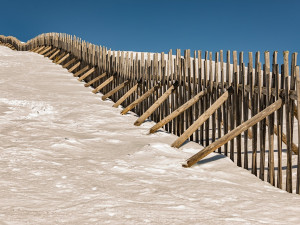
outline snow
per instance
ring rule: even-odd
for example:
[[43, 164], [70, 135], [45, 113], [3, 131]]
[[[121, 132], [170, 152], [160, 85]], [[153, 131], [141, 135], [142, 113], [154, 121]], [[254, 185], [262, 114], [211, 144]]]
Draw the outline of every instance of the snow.
[[66, 70], [40, 55], [28, 52], [17, 52], [0, 46], [0, 122], [1, 126], [0, 163], [1, 178], [0, 183], [0, 224], [189, 224], [300, 224], [300, 197], [275, 188], [252, 175], [246, 170], [239, 168], [226, 157], [213, 153], [191, 168], [182, 168], [181, 164], [193, 154], [199, 151], [203, 147], [191, 141], [179, 149], [171, 148], [170, 144], [175, 141], [176, 137], [161, 130], [153, 135], [146, 135], [154, 123], [149, 121], [136, 128], [133, 124], [137, 117], [133, 112], [121, 117], [121, 107], [114, 109], [112, 101], [101, 101], [101, 94], [93, 95], [90, 88], [86, 88]]

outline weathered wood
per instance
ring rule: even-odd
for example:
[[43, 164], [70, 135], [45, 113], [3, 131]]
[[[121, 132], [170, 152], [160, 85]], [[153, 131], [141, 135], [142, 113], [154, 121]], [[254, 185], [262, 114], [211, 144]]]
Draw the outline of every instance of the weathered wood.
[[80, 76], [81, 74], [85, 72], [89, 69], [89, 65], [86, 66], [75, 73], [73, 76], [76, 77]]
[[[243, 52], [240, 52], [239, 60], [240, 62], [240, 66], [238, 71], [237, 64], [237, 51], [236, 53], [234, 50], [233, 55], [234, 67], [233, 65], [234, 73], [235, 81], [234, 81], [236, 89], [235, 88], [236, 93], [233, 95], [235, 98], [235, 119], [236, 125], [234, 126], [239, 126], [241, 123], [242, 116], [241, 114], [242, 104], [241, 106], [242, 100], [242, 94], [238, 87], [239, 87], [239, 82], [241, 85], [241, 78], [242, 70], [241, 72], [243, 61]], [[238, 134], [236, 138], [237, 142], [236, 147], [237, 145], [237, 166], [242, 167], [241, 147], [241, 134]]]
[[106, 76], [106, 72], [96, 77], [84, 85], [85, 87], [89, 87], [90, 86], [101, 79]]
[[53, 53], [49, 58], [51, 61], [58, 53], [59, 55], [60, 50], [59, 48], [58, 50]]
[[[277, 122], [278, 126], [277, 127], [274, 123], [274, 134], [279, 138], [278, 141], [280, 140], [280, 143], [282, 142], [287, 145], [287, 136], [282, 131], [281, 125], [280, 120], [281, 122], [280, 118], [282, 117], [281, 114], [278, 114], [277, 117], [278, 118]], [[292, 141], [292, 150], [297, 156], [298, 152], [298, 146], [294, 143]], [[248, 131], [248, 138], [252, 139], [252, 134], [250, 128]], [[276, 72], [276, 76], [279, 75], [279, 68], [277, 64], [277, 68], [278, 72]], [[266, 120], [266, 126], [269, 126], [269, 122], [267, 117]], [[277, 147], [280, 148], [277, 150], [281, 151], [282, 149], [282, 148], [281, 144]], [[278, 96], [276, 98], [277, 101], [280, 97], [279, 93]], [[249, 104], [249, 109], [252, 110], [250, 105]], [[280, 113], [279, 111], [282, 109], [280, 109], [279, 108], [278, 113]], [[278, 79], [279, 81], [279, 78], [275, 78]], [[276, 71], [276, 66], [275, 69]], [[283, 84], [282, 82], [281, 84]], [[277, 81], [276, 82], [277, 84]]]
[[57, 52], [57, 48], [55, 48], [45, 54], [44, 57], [47, 57], [54, 53], [56, 50]]
[[[120, 104], [126, 100], [131, 94], [135, 95], [135, 100], [144, 93], [144, 91], [146, 87], [146, 83], [145, 79], [146, 73], [146, 68], [145, 63], [146, 65], [145, 58], [145, 54], [143, 53], [141, 53], [141, 58], [139, 66], [139, 72], [140, 74], [139, 79], [139, 83], [138, 85], [136, 84], [130, 89], [118, 100], [118, 103], [121, 102]], [[141, 115], [144, 111], [144, 106], [145, 102], [141, 102], [139, 105], [139, 115]]]
[[[191, 56], [189, 48], [186, 53], [186, 82], [187, 86], [185, 96], [184, 102], [188, 101], [192, 96], [192, 91], [191, 80], [192, 82], [191, 75]], [[191, 125], [192, 125], [194, 120], [193, 117], [193, 112], [192, 107], [185, 111], [186, 117], [186, 129]], [[190, 141], [192, 141], [194, 140], [193, 133], [189, 138]]]
[[[253, 130], [249, 129], [244, 132], [244, 168], [248, 170], [249, 166], [248, 149], [248, 138], [252, 139], [252, 131]], [[251, 108], [249, 105], [250, 101], [249, 100], [249, 92], [246, 91], [245, 87], [246, 85], [244, 85], [243, 90], [244, 91], [243, 116], [243, 122], [247, 121], [248, 120], [249, 112], [249, 106], [251, 110]], [[248, 55], [248, 62], [247, 79], [247, 85], [248, 85], [252, 84], [253, 81], [250, 82], [250, 79], [253, 79], [253, 75], [252, 77], [253, 71], [253, 57], [252, 52], [249, 52]], [[245, 65], [243, 65], [243, 70], [244, 84], [246, 83], [246, 82], [245, 75], [246, 77], [245, 70]]]
[[[282, 119], [283, 111], [282, 107], [280, 108], [279, 108], [276, 114], [277, 120], [277, 129], [275, 127], [275, 132], [277, 131], [277, 147], [278, 151], [277, 156], [278, 156], [277, 163], [277, 169], [278, 167], [277, 174], [277, 187], [281, 189], [282, 189], [282, 124]], [[280, 65], [276, 64], [276, 78], [275, 76], [276, 82], [276, 99], [277, 101], [280, 97], [279, 94], [279, 90], [281, 87], [279, 86], [280, 82], [279, 77], [279, 66]], [[281, 79], [282, 77], [282, 81], [284, 81], [283, 76], [282, 74]], [[275, 56], [277, 59], [277, 53], [276, 51]], [[280, 84], [283, 86], [283, 83]]]
[[68, 72], [72, 73], [74, 70], [80, 66], [81, 62], [80, 61], [77, 63], [68, 70]]
[[[159, 69], [158, 71], [159, 66], [158, 57], [158, 53], [155, 53], [154, 56], [152, 63], [153, 61], [153, 71], [152, 73], [153, 77], [152, 81], [153, 79], [154, 84], [157, 84], [159, 81]], [[150, 96], [150, 100], [152, 97], [152, 102], [149, 108], [151, 108], [159, 97], [161, 92], [161, 88], [160, 88], [154, 94]], [[154, 110], [150, 115], [151, 120], [157, 122], [157, 115]], [[161, 84], [161, 87], [164, 85], [165, 84]], [[156, 110], [159, 111], [159, 110], [160, 109]], [[149, 110], [148, 108], [147, 111]]]
[[122, 110], [121, 114], [123, 115], [127, 113], [129, 111], [134, 108], [141, 102], [148, 98], [153, 92], [157, 91], [160, 86], [159, 84], [157, 85], [156, 85], [149, 90], [137, 99], [124, 109]]
[[166, 100], [173, 91], [175, 89], [178, 87], [178, 83], [177, 81], [164, 93], [163, 93], [147, 111], [135, 121], [134, 125], [136, 126], [140, 126], [157, 108]]
[[[259, 178], [262, 180], [264, 180], [265, 168], [265, 163], [266, 145], [266, 132], [267, 134], [266, 125], [266, 119], [264, 119], [260, 121], [260, 128], [259, 126], [260, 132], [259, 131], [260, 141], [260, 165]], [[266, 96], [262, 94], [262, 87], [266, 87], [267, 86], [266, 81], [266, 76], [267, 78], [266, 71], [266, 64], [264, 64], [263, 67], [263, 74], [262, 78], [263, 82], [259, 89], [260, 102], [259, 105], [259, 111], [261, 111], [266, 108]]]
[[[214, 79], [211, 77], [212, 80], [210, 81], [215, 81], [214, 83], [212, 83], [211, 93], [210, 92], [211, 98], [211, 103], [214, 103], [217, 99], [217, 93], [218, 89], [216, 85], [213, 85], [217, 82], [216, 81], [218, 75], [218, 65], [219, 61], [218, 52], [216, 52], [215, 57], [215, 64]], [[212, 136], [211, 141], [214, 142], [216, 138], [216, 113], [215, 111], [212, 115]], [[213, 66], [212, 65], [212, 60], [210, 63], [210, 69], [212, 70]], [[211, 72], [211, 73], [212, 74], [214, 72]]]
[[[194, 54], [194, 74], [193, 78], [194, 86], [194, 91], [193, 96], [196, 96], [198, 92], [199, 93], [200, 93], [202, 89], [201, 82], [201, 70], [200, 72], [201, 64], [201, 51], [198, 51], [198, 59], [197, 56], [197, 51], [195, 51]], [[200, 115], [200, 107], [201, 101], [197, 101], [194, 107], [194, 118], [198, 118]], [[198, 143], [200, 142], [200, 129], [197, 129], [195, 135], [195, 142]], [[196, 81], [198, 80], [199, 82]], [[173, 96], [174, 98], [174, 95]]]
[[[228, 134], [229, 124], [228, 118], [229, 118], [230, 98], [224, 103], [223, 108], [223, 114], [224, 112], [223, 121], [223, 132], [224, 136], [227, 132]], [[224, 84], [221, 88], [222, 95], [224, 92], [226, 87], [227, 89], [230, 85], [230, 54], [231, 53], [227, 52], [227, 61], [225, 70], [226, 71], [222, 72], [226, 74], [226, 82], [224, 82]], [[227, 142], [224, 146], [224, 155], [228, 156], [228, 144]], [[222, 69], [224, 70], [223, 66]], [[223, 75], [222, 76], [223, 78]], [[225, 77], [224, 78], [225, 80]]]
[[66, 52], [63, 51], [60, 55], [56, 56], [54, 60], [53, 58], [53, 62], [56, 63], [58, 62], [56, 61], [58, 61], [67, 54], [66, 53]]
[[[209, 84], [208, 61], [208, 53], [206, 50], [205, 54], [204, 69], [204, 88], [208, 90], [208, 94], [205, 97], [205, 102], [204, 106], [205, 106], [203, 114], [209, 107], [210, 105], [210, 94], [209, 96], [210, 90]], [[209, 133], [209, 118], [208, 118], [205, 123], [205, 146], [208, 146], [209, 144], [209, 138], [210, 140]]]
[[[299, 66], [296, 66], [295, 72], [296, 82], [297, 95], [298, 97], [297, 104], [298, 118], [300, 118], [300, 81]], [[300, 154], [298, 154], [297, 168], [297, 172], [296, 189], [296, 193], [299, 194], [300, 194]], [[298, 120], [298, 140], [300, 140], [300, 120]], [[298, 152], [300, 152], [300, 144], [298, 144]]]
[[[29, 52], [33, 52], [39, 49], [41, 47], [38, 46], [30, 50], [29, 51]], [[7, 46], [7, 44], [4, 44], [4, 46]]]
[[32, 52], [37, 53], [38, 53], [44, 49], [45, 47], [46, 46], [41, 46], [41, 47], [37, 49], [34, 51]]
[[[198, 76], [197, 80], [198, 84], [198, 90], [201, 92], [203, 90], [207, 91], [205, 81], [205, 76], [206, 78], [205, 72], [206, 68], [205, 70], [206, 63], [205, 65], [205, 58], [202, 63], [202, 52], [200, 51], [198, 51]], [[197, 117], [198, 119], [200, 115], [204, 113], [206, 105], [205, 104], [206, 100], [206, 96], [204, 96], [208, 93], [206, 92], [203, 97], [204, 98], [201, 98], [199, 103], [198, 105], [199, 111], [198, 115], [195, 115], [195, 120]], [[204, 129], [204, 125], [203, 125], [199, 127], [199, 142], [197, 142], [204, 146], [205, 133]], [[204, 57], [206, 57], [206, 52], [205, 55]], [[202, 64], [203, 62], [203, 66]]]
[[82, 81], [83, 80], [89, 76], [95, 71], [95, 67], [92, 68], [84, 74], [78, 78], [78, 81]]
[[[215, 96], [215, 100], [219, 98], [220, 96], [221, 91], [219, 89], [218, 85], [217, 85], [219, 81], [219, 53], [217, 52], [215, 56], [215, 78], [216, 86], [214, 83], [214, 87], [215, 91], [214, 90]], [[222, 123], [221, 125], [222, 119], [222, 107], [220, 107], [217, 111], [217, 124], [218, 134], [218, 138], [221, 138], [222, 134]], [[217, 152], [221, 154], [221, 148], [219, 148]], [[221, 76], [221, 82], [222, 84], [222, 79], [224, 82], [223, 78]], [[224, 105], [225, 104], [221, 105], [224, 106]], [[222, 74], [220, 75], [222, 76]], [[222, 65], [222, 62], [221, 63]]]
[[39, 54], [42, 55], [44, 54], [52, 48], [52, 46], [48, 46], [48, 47], [41, 51]]
[[[168, 77], [167, 70], [167, 66], [168, 60], [165, 60], [165, 57], [163, 51], [161, 54], [161, 81], [163, 85], [162, 88], [162, 93], [164, 93], [169, 87]], [[163, 102], [161, 107], [160, 108], [160, 116], [159, 121], [165, 117], [169, 114], [171, 103], [170, 100], [171, 97], [174, 96], [174, 92], [172, 95]], [[172, 125], [166, 124], [165, 126], [165, 130], [169, 132], [171, 132], [171, 129], [170, 129]], [[170, 52], [169, 51], [168, 58], [169, 60], [171, 56], [172, 57], [172, 53], [170, 56]]]
[[[260, 121], [259, 125], [260, 133], [259, 131], [260, 143], [260, 163], [259, 178], [264, 181], [265, 167], [265, 153], [266, 153], [265, 149], [266, 137], [266, 120], [264, 119]], [[265, 108], [266, 104], [266, 97], [262, 95], [261, 91], [262, 89], [260, 85], [259, 86], [259, 96], [260, 100], [259, 105], [259, 111], [261, 111]], [[267, 63], [263, 64], [263, 74], [262, 78], [263, 80], [262, 87], [266, 87], [267, 83], [266, 85], [266, 64]], [[259, 80], [261, 80], [260, 77]]]
[[289, 96], [289, 78], [288, 59], [289, 52], [284, 50], [284, 70], [285, 88], [285, 108], [286, 116], [285, 114], [286, 120], [286, 125], [287, 145], [287, 160], [286, 179], [286, 191], [290, 193], [292, 193], [292, 159], [291, 140], [291, 126], [290, 109], [289, 105], [290, 101]]
[[117, 107], [125, 101], [125, 99], [126, 99], [137, 90], [139, 84], [138, 83], [136, 84], [121, 97], [113, 106], [113, 107]]
[[[231, 129], [229, 130], [233, 130], [235, 121], [234, 104], [235, 104], [234, 100], [235, 100], [233, 96], [230, 96], [228, 99], [228, 104], [229, 118], [229, 122], [228, 127]], [[235, 74], [231, 74], [231, 71], [230, 66], [231, 68], [230, 59], [230, 51], [227, 51], [227, 62], [228, 66], [227, 71], [228, 75], [227, 75], [229, 79], [228, 78], [228, 83], [231, 83], [233, 86], [234, 84], [234, 75]], [[234, 160], [234, 156], [235, 142], [233, 138], [230, 142], [230, 158], [233, 162]], [[232, 75], [232, 77], [230, 76]]]
[[[289, 92], [291, 91], [295, 91], [296, 89], [296, 81], [295, 72], [297, 61], [297, 53], [293, 53], [292, 55], [291, 64], [290, 80], [290, 85]], [[290, 115], [291, 127], [291, 131], [290, 135], [291, 145], [293, 144], [294, 128], [293, 130], [294, 118], [295, 104], [294, 101], [292, 98], [289, 98], [289, 107]], [[292, 150], [292, 145], [291, 148]]]
[[[274, 114], [270, 114], [268, 117], [269, 124], [268, 129], [268, 142], [269, 146], [268, 161], [268, 181], [271, 185], [275, 186], [275, 178], [274, 157]], [[267, 80], [266, 87], [268, 91], [266, 98], [266, 107], [267, 107], [272, 104], [273, 104], [274, 100], [272, 95], [271, 97], [271, 88], [275, 85], [274, 76], [274, 66], [273, 64], [272, 69], [273, 73], [271, 78], [270, 69], [270, 63], [269, 52], [265, 52], [266, 73], [266, 78]]]
[[[297, 61], [297, 54], [299, 53], [294, 53], [293, 52], [291, 61], [290, 80], [290, 86], [289, 90], [291, 91], [295, 91], [296, 89], [296, 77], [295, 73]], [[291, 151], [292, 149], [293, 140], [294, 134], [294, 116], [295, 107], [294, 100], [290, 98], [289, 101], [290, 122], [290, 129]], [[292, 158], [292, 150], [291, 153], [291, 167], [293, 166], [292, 163], [293, 163]], [[293, 189], [293, 187], [292, 183], [294, 182], [293, 180], [291, 184], [292, 187], [291, 189]], [[292, 180], [292, 176], [291, 175], [291, 180]], [[290, 173], [293, 174], [293, 172]]]
[[240, 125], [213, 143], [206, 147], [202, 150], [196, 154], [189, 158], [185, 164], [183, 164], [183, 167], [190, 167], [202, 159], [206, 156], [214, 151], [235, 137], [259, 122], [260, 120], [265, 118], [281, 107], [282, 103], [282, 102], [281, 98], [274, 103], [253, 117]]
[[126, 81], [116, 87], [103, 96], [102, 95], [102, 100], [104, 100], [108, 98], [113, 95], [113, 94], [117, 92], [121, 89], [125, 87], [125, 86], [129, 84], [129, 80], [126, 80]]
[[[298, 110], [296, 105], [294, 101], [293, 103], [294, 105], [294, 109], [293, 113], [295, 118], [298, 119], [299, 118], [298, 115]], [[297, 95], [297, 101], [298, 99], [298, 93]]]
[[111, 82], [113, 81], [114, 77], [115, 76], [111, 76], [107, 79], [92, 91], [94, 94], [95, 94], [101, 90]]
[[[179, 82], [180, 86], [178, 88], [178, 95], [176, 96], [177, 102], [177, 106], [179, 106], [183, 104], [183, 94], [184, 90], [183, 89], [183, 85], [182, 85], [184, 81], [183, 79], [182, 70], [183, 65], [182, 64], [181, 53], [180, 49], [177, 49], [176, 52], [176, 61], [177, 67], [176, 65], [177, 71], [177, 78]], [[184, 131], [184, 114], [181, 114], [177, 120], [177, 134], [178, 136], [182, 134]], [[176, 90], [175, 93], [176, 95]]]
[[[254, 93], [254, 84], [259, 87], [262, 85], [260, 85], [261, 71], [261, 65], [259, 61], [260, 59], [260, 52], [256, 52], [255, 59], [255, 79], [254, 83], [252, 82], [251, 88], [252, 96], [251, 103], [252, 108], [251, 113], [251, 117], [253, 117], [257, 114], [258, 110], [258, 105], [260, 101], [259, 94]], [[252, 174], [253, 174], [257, 176], [257, 145], [258, 147], [257, 138], [258, 136], [257, 131], [257, 124], [254, 124], [253, 128], [252, 126], [252, 132], [253, 136], [252, 141], [252, 166], [251, 170]]]
[[232, 94], [233, 90], [232, 88], [229, 88], [223, 95], [219, 97], [219, 99], [214, 102], [196, 121], [177, 139], [171, 146], [174, 147], [178, 148], [188, 139], [190, 135], [194, 133], [196, 129], [197, 129], [214, 113], [228, 98], [231, 94]]
[[69, 53], [67, 54], [57, 61], [56, 64], [60, 64], [66, 60], [70, 55]]
[[206, 93], [206, 91], [202, 91], [192, 98], [187, 102], [174, 111], [166, 117], [151, 128], [149, 133], [153, 133], [155, 132], [169, 122], [185, 111], [188, 107], [189, 108], [200, 100]]
[[72, 59], [61, 67], [65, 68], [69, 67], [72, 63], [75, 63], [76, 59], [77, 58], [74, 58]]

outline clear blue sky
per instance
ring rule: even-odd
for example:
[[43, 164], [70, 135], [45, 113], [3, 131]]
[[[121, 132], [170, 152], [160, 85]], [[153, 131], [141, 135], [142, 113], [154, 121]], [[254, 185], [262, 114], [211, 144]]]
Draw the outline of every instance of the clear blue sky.
[[271, 51], [278, 50], [280, 54], [284, 50], [295, 51], [299, 52], [300, 34], [300, 0], [294, 0], [182, 0], [125, 0], [102, 0], [96, 1], [86, 0], [82, 1], [72, 0], [51, 1], [35, 0], [17, 1], [12, 0], [1, 2], [0, 11], [1, 24], [0, 34], [12, 35], [24, 41], [46, 32], [61, 32], [78, 36], [87, 41], [105, 46], [115, 50], [123, 50], [160, 52], [178, 48], [182, 49], [217, 51], [221, 49], [226, 50], [234, 50], [248, 52], [263, 51], [267, 50]]

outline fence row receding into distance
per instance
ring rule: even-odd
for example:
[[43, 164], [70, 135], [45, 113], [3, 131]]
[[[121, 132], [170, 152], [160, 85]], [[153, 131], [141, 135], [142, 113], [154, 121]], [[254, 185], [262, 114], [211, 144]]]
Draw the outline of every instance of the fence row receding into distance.
[[186, 161], [183, 167], [189, 167], [198, 162], [211, 152], [216, 151], [227, 156], [239, 166], [251, 171], [255, 175], [273, 185], [292, 193], [293, 191], [299, 194], [300, 174], [300, 159], [298, 155], [300, 104], [298, 97], [300, 93], [299, 68], [297, 64], [297, 53], [293, 53], [289, 61], [289, 52], [283, 52], [284, 65], [278, 65], [277, 61], [278, 53], [274, 52], [270, 57], [269, 51], [263, 54], [264, 61], [262, 65], [260, 52], [248, 53], [248, 63], [243, 61], [243, 52], [220, 51], [215, 53], [195, 51], [192, 58], [190, 50], [185, 50], [183, 57], [180, 50], [176, 50], [175, 56], [171, 50], [168, 54], [160, 53], [143, 53], [115, 51], [83, 41], [77, 37], [65, 34], [49, 33], [37, 36], [24, 44], [13, 37], [7, 37], [0, 35], [0, 42], [8, 47], [21, 51], [32, 51], [48, 57], [56, 63], [61, 65], [81, 81], [85, 81], [85, 87], [93, 86], [93, 93], [103, 92], [103, 100], [110, 98], [115, 102], [114, 107], [123, 106], [122, 115], [133, 110], [139, 117], [135, 123], [137, 127], [149, 118], [157, 123], [150, 130], [151, 134], [161, 128], [180, 137], [171, 145], [178, 148], [187, 140], [194, 141], [206, 147]]

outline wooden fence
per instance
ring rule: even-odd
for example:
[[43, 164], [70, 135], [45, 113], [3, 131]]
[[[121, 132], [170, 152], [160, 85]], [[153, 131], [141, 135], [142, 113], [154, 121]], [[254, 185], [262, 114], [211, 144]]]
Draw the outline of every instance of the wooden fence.
[[115, 102], [114, 107], [123, 106], [122, 115], [131, 110], [141, 117], [134, 123], [138, 127], [148, 118], [157, 123], [148, 132], [153, 133], [161, 128], [180, 137], [171, 146], [178, 148], [187, 140], [194, 141], [206, 147], [186, 161], [183, 167], [189, 167], [196, 163], [207, 155], [214, 151], [227, 156], [239, 166], [251, 171], [255, 175], [271, 184], [287, 191], [299, 193], [300, 187], [300, 163], [298, 141], [300, 137], [300, 124], [298, 119], [300, 110], [300, 91], [299, 68], [297, 64], [297, 53], [293, 53], [289, 61], [289, 52], [283, 52], [284, 65], [277, 64], [278, 53], [274, 52], [271, 57], [270, 52], [263, 52], [264, 63], [261, 62], [261, 54], [257, 51], [253, 57], [252, 51], [248, 53], [249, 62], [244, 62], [244, 56], [243, 52], [220, 51], [215, 53], [209, 52], [195, 51], [192, 58], [190, 50], [185, 50], [183, 56], [178, 48], [174, 56], [171, 50], [168, 54], [162, 53], [141, 53], [118, 51], [113, 51], [103, 46], [99, 46], [83, 41], [79, 38], [67, 34], [49, 33], [39, 35], [26, 43], [22, 43], [13, 37], [7, 37], [0, 35], [0, 43], [14, 49], [21, 51], [31, 51], [41, 54], [68, 69], [80, 82], [84, 81], [86, 87], [93, 87], [93, 94], [101, 91], [103, 100], [110, 98]]

